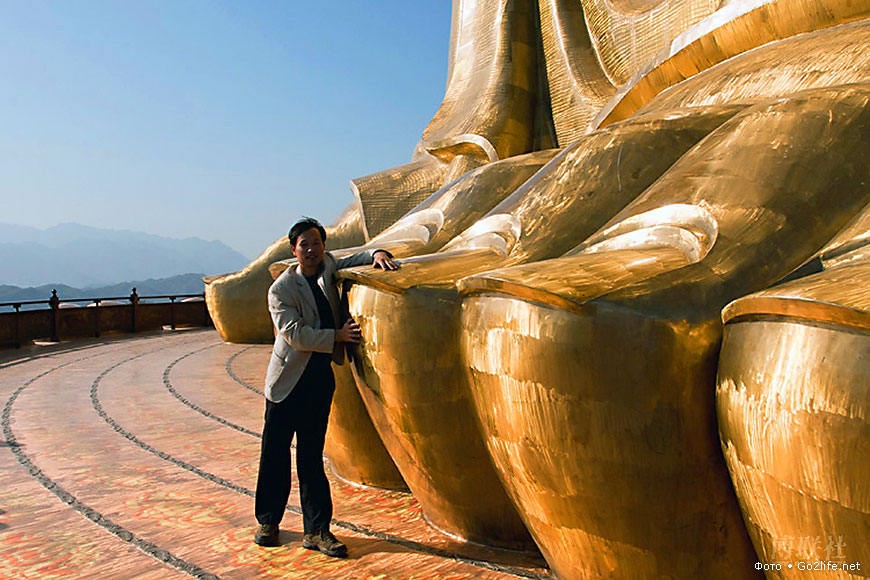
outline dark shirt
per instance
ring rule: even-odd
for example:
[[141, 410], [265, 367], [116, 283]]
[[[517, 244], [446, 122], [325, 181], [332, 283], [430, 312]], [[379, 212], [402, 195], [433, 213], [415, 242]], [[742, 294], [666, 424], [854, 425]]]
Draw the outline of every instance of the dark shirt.
[[[317, 282], [319, 275], [315, 275], [310, 277], [305, 277], [312, 291], [317, 306], [321, 329], [335, 329], [335, 322], [331, 307], [325, 295]], [[309, 363], [328, 366], [331, 362], [331, 353], [313, 352]]]

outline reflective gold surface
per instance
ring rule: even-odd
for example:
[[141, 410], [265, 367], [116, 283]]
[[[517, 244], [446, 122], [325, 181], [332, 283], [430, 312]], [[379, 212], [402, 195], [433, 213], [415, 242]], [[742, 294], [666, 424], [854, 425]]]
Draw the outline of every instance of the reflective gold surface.
[[706, 70], [664, 91], [641, 107], [637, 114], [714, 104], [739, 103], [751, 104], [807, 89], [866, 81], [870, 74], [870, 55], [866, 49], [870, 39], [870, 21], [865, 20], [857, 23], [843, 25], [801, 35], [761, 47], [735, 57], [726, 63]]
[[736, 321], [743, 318], [761, 316], [770, 317], [783, 316], [795, 319], [836, 325], [840, 327], [870, 332], [870, 291], [863, 283], [870, 274], [870, 262], [861, 260], [848, 263], [823, 272], [747, 296], [729, 304], [722, 312], [723, 322]]
[[590, 122], [601, 108], [615, 93], [616, 88], [602, 69], [594, 43], [587, 28], [581, 2], [574, 0], [539, 0], [540, 25], [545, 63], [545, 72], [548, 84], [553, 122], [558, 144], [563, 146], [572, 143], [588, 132]]
[[[802, 55], [796, 54], [794, 45], [788, 44], [781, 46], [776, 41], [840, 24], [864, 19], [870, 16], [870, 4], [865, 0], [737, 0], [726, 5], [678, 36], [663, 50], [646, 64], [630, 81], [623, 85], [612, 99], [598, 114], [592, 127], [598, 127], [630, 116], [664, 90], [732, 57], [768, 43], [774, 43], [768, 48], [780, 57], [793, 61], [800, 60]], [[813, 80], [814, 61], [804, 60], [805, 68], [794, 68], [781, 78], [759, 76], [764, 84], [778, 85], [781, 95], [799, 89], [790, 82], [795, 77], [808, 77]], [[744, 83], [733, 82], [732, 87], [725, 91], [725, 102], [733, 102], [731, 94], [745, 90]], [[843, 54], [835, 49], [828, 53], [839, 59], [838, 68], [851, 68]], [[853, 52], [864, 52], [862, 44], [853, 47]], [[785, 72], [790, 67], [776, 67]]]
[[[837, 234], [819, 253], [816, 259], [811, 260], [809, 264], [803, 266], [798, 272], [800, 276], [792, 276], [796, 278], [809, 275], [822, 269], [830, 269], [844, 265], [861, 262], [870, 259], [870, 208], [867, 208], [853, 219], [851, 223]], [[837, 300], [843, 300], [839, 296]]]
[[[718, 345], [719, 331], [715, 324], [692, 325], [625, 313], [615, 306], [590, 304], [582, 314], [499, 295], [467, 297], [463, 302], [462, 342], [475, 400], [488, 448], [511, 496], [555, 575], [562, 580], [585, 578], [700, 578], [711, 579], [754, 578], [755, 555], [746, 533], [717, 444], [713, 415], [714, 345]], [[696, 382], [699, 376], [709, 379], [708, 389]]]
[[507, 197], [513, 193], [561, 151], [555, 149], [547, 149], [494, 162], [469, 172], [439, 190], [371, 241], [368, 246], [376, 247], [399, 240], [417, 239], [423, 242], [406, 255], [417, 255], [437, 251]]
[[442, 186], [483, 164], [555, 145], [544, 76], [539, 74], [540, 40], [537, 25], [537, 7], [534, 0], [455, 0], [453, 8], [447, 87], [441, 106], [424, 131], [413, 160], [408, 164], [351, 180], [352, 189], [361, 202], [366, 239], [374, 237]]
[[870, 290], [870, 262], [837, 267], [730, 303], [723, 316], [727, 323], [720, 359], [717, 390], [717, 406], [722, 446], [750, 534], [762, 562], [782, 565], [771, 577], [798, 579], [809, 574], [796, 566], [801, 561], [861, 565], [860, 570], [843, 571], [823, 570], [811, 575], [815, 578], [866, 578], [870, 551], [870, 466], [867, 418], [870, 413]]
[[[448, 164], [428, 155], [410, 163], [351, 180], [351, 188], [354, 194], [359, 200], [362, 210], [365, 239], [369, 240], [394, 222], [406, 212], [420, 203], [442, 186], [450, 168]], [[471, 169], [477, 164], [473, 159], [463, 156], [455, 162]]]
[[615, 86], [622, 86], [645, 65], [672, 42], [676, 36], [711, 14], [723, 4], [720, 0], [580, 0], [591, 37], [603, 69]]
[[[356, 284], [350, 291], [351, 313], [360, 325], [366, 340], [354, 365], [359, 381], [359, 389], [376, 427], [409, 487], [422, 506], [427, 520], [438, 529], [471, 541], [515, 549], [533, 549], [534, 545], [498, 480], [482, 443], [455, 351], [440, 351], [437, 333], [444, 332], [457, 336], [459, 319], [458, 296], [450, 290], [427, 289], [407, 292], [401, 297]], [[409, 390], [409, 385], [426, 389], [425, 393]], [[381, 329], [390, 331], [380, 335]]]
[[[441, 159], [448, 160], [461, 153], [487, 161], [493, 161], [532, 151], [535, 143], [537, 108], [545, 105], [537, 73], [538, 59], [537, 49], [538, 39], [535, 0], [454, 0], [453, 7], [447, 87], [442, 104], [423, 134], [422, 143], [425, 150]], [[537, 148], [553, 147], [545, 143]]]
[[670, 45], [676, 37], [715, 11], [722, 3], [718, 0], [539, 0], [540, 26], [553, 120], [559, 144], [565, 146], [589, 131], [591, 122], [609, 99], [651, 60]]
[[340, 272], [340, 276], [356, 281], [348, 296], [352, 315], [361, 325], [364, 338], [355, 367], [362, 396], [384, 443], [429, 520], [440, 529], [478, 542], [515, 547], [521, 545], [525, 533], [491, 466], [474, 415], [460, 353], [459, 298], [453, 283], [463, 275], [502, 263], [557, 255], [577, 244], [650, 184], [688, 149], [739, 109], [717, 106], [697, 115], [655, 115], [610, 127], [567, 148], [533, 177], [439, 253], [405, 259], [399, 272], [385, 272], [364, 267]]
[[[488, 164], [471, 171], [441, 188], [363, 246], [348, 248], [332, 253], [337, 257], [351, 254], [366, 248], [386, 249], [399, 258], [436, 251], [446, 243], [473, 223], [486, 212], [513, 192], [559, 152], [556, 148], [517, 156]], [[274, 278], [295, 262], [295, 258], [274, 262], [269, 268]]]
[[493, 461], [538, 545], [559, 578], [729, 578], [754, 576], [756, 558], [745, 531], [718, 443], [713, 397], [721, 326], [719, 311], [730, 299], [769, 286], [813, 255], [870, 202], [868, 153], [870, 88], [856, 85], [809, 91], [749, 108], [718, 127], [602, 229], [564, 257], [476, 275], [459, 282], [463, 294], [462, 345], [477, 411]]
[[[223, 340], [235, 343], [272, 343], [274, 339], [272, 324], [267, 307], [267, 291], [273, 280], [269, 270], [270, 263], [290, 258], [289, 243], [285, 234], [271, 244], [268, 248], [242, 270], [229, 274], [204, 278], [206, 303], [211, 317]], [[327, 245], [330, 249], [357, 245], [363, 242], [362, 226], [358, 203], [351, 203], [333, 225], [327, 228]]]
[[346, 361], [343, 365], [332, 365], [336, 387], [330, 414], [324, 452], [334, 473], [343, 479], [352, 483], [387, 489], [407, 489], [406, 485], [375, 429], [361, 399], [353, 378], [350, 363]]
[[399, 272], [384, 272], [367, 268], [344, 271], [341, 276], [390, 291], [399, 291], [416, 286], [451, 286], [461, 277], [495, 267], [555, 257], [567, 251], [586, 238], [650, 185], [681, 156], [711, 131], [740, 110], [742, 106], [715, 106], [710, 107], [650, 114], [611, 126], [584, 137], [565, 149], [524, 184], [436, 253], [405, 259]]

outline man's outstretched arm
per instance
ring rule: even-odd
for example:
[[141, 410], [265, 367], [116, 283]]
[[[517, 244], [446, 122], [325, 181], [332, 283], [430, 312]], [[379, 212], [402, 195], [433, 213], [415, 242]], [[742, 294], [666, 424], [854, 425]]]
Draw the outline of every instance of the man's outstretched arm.
[[387, 270], [397, 270], [400, 266], [393, 258], [392, 254], [385, 250], [375, 249], [361, 252], [340, 259], [336, 261], [336, 269], [342, 269], [371, 264], [375, 267]]

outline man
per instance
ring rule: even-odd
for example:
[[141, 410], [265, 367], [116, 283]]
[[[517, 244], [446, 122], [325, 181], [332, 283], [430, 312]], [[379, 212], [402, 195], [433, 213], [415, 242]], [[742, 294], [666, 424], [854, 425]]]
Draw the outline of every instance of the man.
[[296, 457], [304, 528], [303, 547], [318, 550], [330, 556], [345, 557], [348, 549], [329, 530], [332, 513], [331, 495], [322, 457], [328, 417], [335, 385], [330, 361], [342, 364], [344, 356], [344, 343], [359, 343], [360, 327], [350, 318], [339, 328], [339, 302], [334, 273], [339, 269], [367, 264], [388, 270], [398, 269], [389, 253], [381, 250], [365, 251], [337, 260], [325, 249], [326, 231], [317, 220], [306, 218], [294, 224], [289, 233], [291, 251], [298, 261], [298, 266], [289, 268], [275, 280], [268, 292], [269, 309], [277, 333], [265, 381], [266, 408], [255, 502], [256, 518], [259, 524], [253, 541], [262, 546], [279, 546], [279, 525], [285, 510], [291, 486], [290, 443], [296, 433]]

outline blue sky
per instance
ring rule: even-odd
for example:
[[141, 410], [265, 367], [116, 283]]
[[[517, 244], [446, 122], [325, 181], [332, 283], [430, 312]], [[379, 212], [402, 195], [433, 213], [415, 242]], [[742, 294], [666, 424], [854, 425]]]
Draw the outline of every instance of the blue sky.
[[293, 220], [304, 213], [330, 223], [351, 200], [348, 179], [405, 163], [443, 97], [446, 79], [451, 0], [408, 1], [402, 0], [308, 2], [187, 0], [159, 1], [0, 1], [0, 221], [44, 228], [65, 221], [179, 237], [218, 238], [251, 258], [286, 231]]

